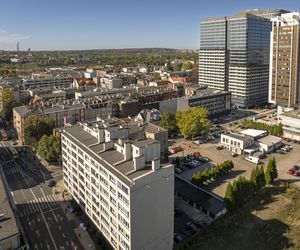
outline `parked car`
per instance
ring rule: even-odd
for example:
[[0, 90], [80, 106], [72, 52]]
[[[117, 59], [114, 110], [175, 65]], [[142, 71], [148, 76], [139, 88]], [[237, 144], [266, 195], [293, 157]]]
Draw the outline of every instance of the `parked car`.
[[175, 173], [178, 174], [182, 173], [182, 170], [180, 168], [176, 167], [175, 168]]
[[215, 148], [218, 150], [220, 150], [224, 149], [224, 146], [223, 145], [219, 145]]
[[178, 146], [176, 147], [174, 147], [169, 150], [170, 152], [170, 153], [174, 154], [179, 152], [183, 150], [182, 147]]
[[290, 170], [289, 168], [288, 172], [290, 175], [299, 176], [300, 176], [300, 166], [296, 165], [294, 165]]
[[193, 219], [193, 224], [194, 224], [198, 227], [196, 228], [201, 228], [203, 226], [201, 222], [194, 220]]
[[180, 209], [176, 208], [174, 210], [174, 215], [177, 216], [178, 216], [182, 214], [182, 211]]
[[198, 145], [203, 144], [203, 141], [199, 140], [194, 140], [193, 143]]
[[204, 163], [210, 162], [211, 160], [209, 158], [205, 157], [200, 157], [198, 160]]
[[180, 234], [174, 234], [174, 241], [175, 243], [179, 243], [183, 241], [184, 240], [184, 236]]
[[48, 187], [54, 187], [56, 185], [56, 181], [52, 179], [48, 182]]
[[187, 222], [189, 223], [185, 223], [187, 224], [185, 225], [187, 229], [191, 230], [192, 232], [196, 232], [198, 228], [194, 223], [190, 222]]
[[246, 160], [253, 163], [258, 164], [260, 163], [259, 159], [255, 157], [251, 156], [247, 156], [246, 158], [245, 156], [245, 160]]
[[238, 153], [234, 152], [232, 152], [231, 155], [233, 157], [237, 157], [238, 155]]
[[200, 162], [196, 160], [192, 160], [190, 163], [195, 167], [197, 167], [201, 165], [201, 163]]

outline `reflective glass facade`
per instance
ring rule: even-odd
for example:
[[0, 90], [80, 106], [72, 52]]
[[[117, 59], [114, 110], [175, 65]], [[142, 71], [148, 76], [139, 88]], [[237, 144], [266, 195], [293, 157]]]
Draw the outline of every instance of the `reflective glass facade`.
[[232, 102], [240, 107], [249, 107], [261, 105], [268, 101], [268, 91], [269, 73], [270, 33], [272, 29], [272, 24], [270, 20], [257, 16], [246, 13], [238, 16], [202, 20], [201, 25], [199, 63], [199, 84], [206, 85], [212, 88], [232, 91]]

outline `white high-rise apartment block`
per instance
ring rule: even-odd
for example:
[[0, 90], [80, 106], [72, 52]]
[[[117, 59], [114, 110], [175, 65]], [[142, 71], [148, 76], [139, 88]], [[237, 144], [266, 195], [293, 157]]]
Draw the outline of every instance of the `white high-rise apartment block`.
[[174, 206], [174, 167], [168, 163], [164, 164], [160, 163], [160, 146], [159, 142], [136, 133], [130, 125], [125, 124], [114, 118], [100, 120], [86, 124], [80, 124], [71, 127], [65, 128], [62, 134], [62, 145], [63, 177], [66, 188], [115, 249], [150, 250], [171, 250], [173, 246]]

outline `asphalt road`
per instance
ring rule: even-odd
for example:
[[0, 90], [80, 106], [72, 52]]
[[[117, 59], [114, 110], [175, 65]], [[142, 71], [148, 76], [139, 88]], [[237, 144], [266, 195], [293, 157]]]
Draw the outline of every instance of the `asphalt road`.
[[[83, 249], [73, 230], [71, 223], [67, 219], [59, 203], [58, 197], [52, 193], [52, 189], [47, 184], [47, 180], [52, 178], [51, 173], [34, 163], [34, 160], [26, 154], [18, 159], [13, 159], [7, 149], [2, 146], [7, 146], [7, 142], [1, 142], [0, 155], [0, 161], [2, 162], [3, 170], [16, 206], [16, 210], [26, 234], [32, 249], [42, 250], [66, 250], [70, 249], [79, 250]], [[58, 179], [62, 177], [58, 175], [54, 178]]]

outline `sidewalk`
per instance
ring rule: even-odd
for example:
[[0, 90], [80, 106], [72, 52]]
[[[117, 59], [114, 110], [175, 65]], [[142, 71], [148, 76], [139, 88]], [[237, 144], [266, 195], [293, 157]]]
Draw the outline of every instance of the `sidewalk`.
[[62, 194], [64, 190], [63, 180], [62, 180], [58, 182], [56, 186], [53, 190], [58, 191], [57, 197], [60, 197], [60, 203], [63, 210], [64, 211], [67, 218], [74, 226], [74, 231], [83, 248], [86, 250], [96, 250], [95, 245], [89, 234], [86, 230], [82, 230], [80, 227], [80, 222], [81, 224], [80, 218], [74, 215], [73, 213], [69, 212], [67, 208], [71, 206], [69, 201], [71, 200], [71, 196], [68, 194], [64, 194], [64, 198], [62, 198]]

